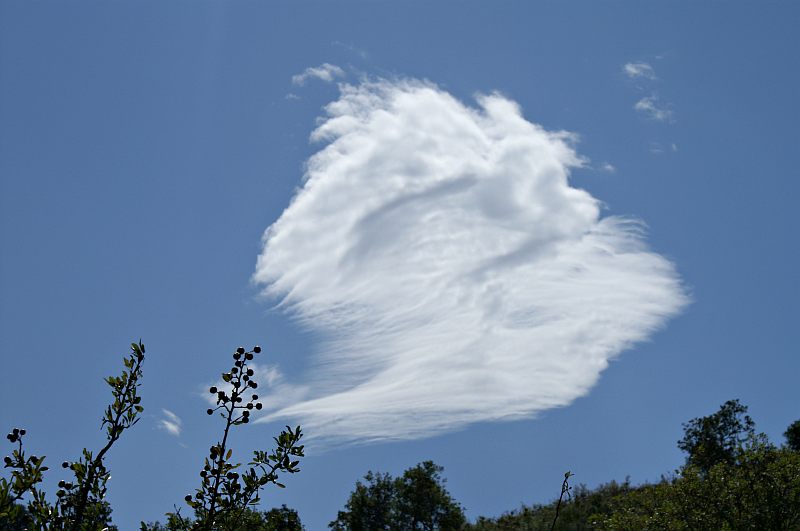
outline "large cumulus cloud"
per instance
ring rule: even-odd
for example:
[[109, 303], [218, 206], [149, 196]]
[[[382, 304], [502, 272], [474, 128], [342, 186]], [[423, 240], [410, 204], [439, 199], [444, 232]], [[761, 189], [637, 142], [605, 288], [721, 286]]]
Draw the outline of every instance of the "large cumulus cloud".
[[287, 310], [329, 338], [320, 349], [318, 363], [302, 384], [302, 398], [279, 408], [263, 419], [295, 418], [317, 437], [354, 441], [415, 438], [455, 429], [473, 422], [526, 418], [548, 408], [565, 405], [589, 391], [611, 359], [658, 328], [687, 302], [672, 263], [646, 248], [640, 224], [617, 217], [601, 217], [598, 199], [568, 183], [570, 170], [582, 164], [567, 133], [548, 131], [524, 118], [518, 105], [501, 95], [478, 96], [476, 107], [468, 106], [433, 84], [412, 80], [342, 85], [340, 98], [326, 107], [326, 115], [311, 137], [323, 146], [309, 161], [302, 186], [278, 220], [266, 232], [254, 279]]

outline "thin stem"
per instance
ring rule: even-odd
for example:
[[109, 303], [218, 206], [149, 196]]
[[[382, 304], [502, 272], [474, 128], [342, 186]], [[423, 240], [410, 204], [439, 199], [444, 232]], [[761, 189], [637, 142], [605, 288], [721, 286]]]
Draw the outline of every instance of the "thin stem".
[[[242, 362], [235, 376], [231, 378], [232, 393], [230, 399], [230, 408], [224, 406], [227, 413], [225, 428], [222, 441], [219, 447], [220, 451], [218, 460], [216, 463], [216, 472], [214, 478], [213, 488], [211, 493], [208, 517], [208, 522], [209, 529], [213, 529], [215, 513], [221, 480], [222, 466], [226, 459], [225, 455], [227, 447], [227, 440], [230, 429], [239, 419], [234, 419], [235, 412], [238, 406], [236, 405], [242, 388], [242, 376], [245, 372], [247, 363], [246, 354], [242, 354]], [[248, 389], [248, 384], [243, 387]]]
[[556, 506], [556, 510], [554, 519], [551, 525], [550, 531], [554, 531], [556, 523], [559, 516], [560, 509], [564, 495], [566, 494], [569, 496], [570, 487], [568, 481], [572, 475], [570, 471], [564, 474], [564, 479], [562, 483], [561, 492]]
[[[222, 468], [224, 462], [227, 440], [230, 428], [233, 424], [232, 418], [234, 407], [232, 402], [231, 409], [225, 408], [227, 412], [226, 425], [220, 449], [219, 460], [215, 463], [216, 467], [216, 472], [214, 478], [213, 491], [212, 489], [208, 519], [209, 528], [213, 528], [213, 524]], [[232, 393], [232, 399], [236, 398], [236, 392]]]

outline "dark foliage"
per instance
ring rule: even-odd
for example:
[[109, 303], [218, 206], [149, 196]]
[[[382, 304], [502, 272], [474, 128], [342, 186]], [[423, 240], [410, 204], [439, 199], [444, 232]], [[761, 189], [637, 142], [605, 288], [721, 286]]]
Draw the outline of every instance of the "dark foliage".
[[[575, 488], [572, 497], [563, 505], [554, 529], [565, 530], [800, 530], [800, 454], [789, 447], [778, 448], [771, 444], [764, 435], [756, 434], [752, 420], [745, 415], [746, 408], [734, 400], [724, 403], [717, 413], [684, 423], [686, 434], [678, 446], [690, 452], [687, 464], [670, 477], [663, 477], [659, 483], [633, 486], [627, 481], [620, 484], [612, 482], [592, 489], [581, 486]], [[526, 531], [550, 529], [559, 502], [523, 507], [494, 519], [482, 518], [468, 528], [477, 531]]]
[[796, 452], [800, 452], [800, 420], [797, 420], [790, 425], [784, 433], [784, 437], [786, 438], [786, 444], [788, 448]]
[[364, 477], [365, 483], [357, 482], [355, 490], [351, 493], [344, 510], [339, 512], [336, 520], [329, 524], [330, 528], [339, 531], [377, 531], [381, 530], [400, 531], [413, 530], [438, 531], [448, 531], [464, 529], [466, 522], [462, 507], [454, 501], [444, 486], [445, 481], [441, 475], [443, 468], [430, 461], [425, 461], [405, 471], [401, 477], [393, 478], [389, 475], [370, 472]]
[[[264, 513], [247, 508], [239, 515], [234, 516], [236, 521], [232, 518], [222, 519], [219, 523], [219, 528], [228, 531], [305, 531], [298, 514], [295, 510], [284, 505], [279, 508], [274, 508]], [[173, 514], [165, 524], [158, 523], [142, 524], [141, 531], [190, 531], [197, 524], [194, 520], [177, 517]]]
[[723, 404], [717, 412], [711, 415], [693, 419], [683, 424], [684, 430], [684, 436], [678, 443], [678, 447], [687, 454], [687, 465], [695, 466], [703, 473], [707, 472], [715, 465], [719, 463], [731, 464], [735, 461], [737, 452], [742, 444], [750, 437], [754, 435], [754, 423], [747, 414], [747, 407], [743, 405], [737, 400], [729, 400]]

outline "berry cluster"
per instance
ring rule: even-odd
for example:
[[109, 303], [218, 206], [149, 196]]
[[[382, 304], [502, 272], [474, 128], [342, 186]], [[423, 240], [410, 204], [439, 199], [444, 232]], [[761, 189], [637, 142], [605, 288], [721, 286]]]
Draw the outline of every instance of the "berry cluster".
[[[22, 447], [22, 438], [26, 433], [26, 429], [17, 428], [13, 428], [12, 431], [7, 434], [6, 438], [12, 443], [18, 443], [20, 451]], [[5, 468], [12, 467], [15, 461], [9, 456], [5, 456], [3, 460]]]
[[[9, 456], [5, 456], [3, 460], [5, 467], [24, 469], [29, 463], [34, 465], [44, 460], [44, 456], [40, 458], [32, 454], [26, 458], [22, 448], [23, 443], [22, 438], [26, 434], [26, 430], [21, 428], [13, 428], [11, 432], [8, 433], [6, 437], [11, 443], [18, 444], [18, 449], [14, 451], [13, 458]], [[43, 466], [43, 470], [47, 470], [47, 468]]]
[[17, 448], [13, 450], [12, 455], [3, 457], [4, 468], [11, 468], [11, 481], [0, 477], [0, 516], [2, 516], [4, 508], [4, 503], [19, 501], [25, 493], [30, 492], [33, 499], [29, 508], [38, 504], [42, 507], [46, 502], [42, 502], [44, 494], [36, 486], [42, 481], [44, 472], [49, 468], [43, 465], [45, 457], [31, 454], [27, 457], [23, 447], [23, 438], [26, 434], [26, 430], [21, 428], [14, 428], [5, 436], [11, 444], [16, 444]]
[[[217, 396], [217, 407], [208, 409], [206, 414], [211, 415], [216, 411], [222, 409], [233, 419], [233, 424], [239, 424], [248, 423], [252, 409], [262, 410], [263, 404], [255, 401], [259, 398], [257, 394], [251, 394], [251, 400], [242, 405], [244, 399], [243, 395], [250, 389], [255, 389], [259, 386], [256, 381], [252, 379], [255, 371], [247, 366], [247, 362], [253, 360], [255, 354], [259, 354], [261, 350], [260, 346], [255, 346], [252, 351], [247, 351], [242, 347], [238, 347], [233, 355], [234, 363], [229, 372], [223, 373], [222, 378], [226, 383], [230, 383], [232, 389], [229, 393], [214, 386], [210, 387], [209, 392]], [[222, 412], [223, 417], [227, 416]]]
[[18, 428], [13, 428], [11, 432], [7, 434], [6, 438], [12, 443], [16, 443], [26, 434], [26, 430]]
[[[16, 451], [13, 459], [9, 456], [4, 457], [3, 461], [6, 468], [14, 466], [15, 464], [21, 466], [20, 459], [19, 460], [22, 448], [22, 438], [26, 433], [26, 429], [17, 428], [13, 428], [11, 432], [8, 433], [6, 437], [12, 444], [15, 443], [19, 445], [19, 450]], [[34, 458], [37, 456], [30, 456]]]

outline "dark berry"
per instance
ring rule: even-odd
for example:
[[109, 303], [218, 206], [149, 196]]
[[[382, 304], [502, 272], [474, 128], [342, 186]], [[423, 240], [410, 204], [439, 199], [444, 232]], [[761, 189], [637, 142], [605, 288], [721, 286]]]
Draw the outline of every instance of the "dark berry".
[[261, 410], [263, 406], [260, 402], [255, 405], [255, 406], [257, 410]]
[[245, 355], [245, 359], [248, 360], [252, 360], [254, 357], [252, 353], [246, 353]]
[[245, 352], [245, 351], [244, 347], [238, 347], [236, 350], [237, 353], [240, 354], [244, 354]]
[[69, 462], [65, 461], [61, 463], [62, 468], [69, 468], [70, 464]]
[[253, 348], [253, 352], [257, 354], [261, 352], [261, 348], [260, 346], [256, 346]]
[[209, 408], [208, 410], [207, 408], [207, 413], [208, 415], [212, 415], [213, 414], [213, 410]]
[[213, 386], [209, 390], [211, 394], [217, 393], [218, 392], [217, 387]]

